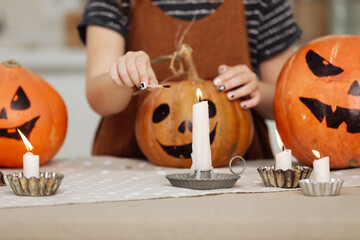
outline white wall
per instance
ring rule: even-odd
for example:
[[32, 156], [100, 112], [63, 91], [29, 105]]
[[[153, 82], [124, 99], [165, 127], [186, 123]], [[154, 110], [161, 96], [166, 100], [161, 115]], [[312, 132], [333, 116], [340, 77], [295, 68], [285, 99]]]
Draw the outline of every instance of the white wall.
[[64, 42], [64, 32], [65, 14], [70, 11], [82, 8], [86, 0], [0, 0], [0, 26], [4, 25], [4, 27], [0, 29], [0, 47], [17, 47], [33, 48], [49, 46], [63, 46]]

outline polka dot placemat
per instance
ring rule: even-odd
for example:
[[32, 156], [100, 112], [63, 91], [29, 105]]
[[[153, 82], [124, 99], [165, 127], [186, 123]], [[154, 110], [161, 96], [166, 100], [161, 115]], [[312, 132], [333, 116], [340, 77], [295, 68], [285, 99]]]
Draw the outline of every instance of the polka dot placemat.
[[[274, 164], [274, 160], [265, 160], [247, 161], [247, 169], [233, 188], [225, 189], [203, 190], [195, 190], [173, 187], [165, 177], [167, 174], [178, 173], [189, 173], [190, 169], [182, 169], [168, 168], [156, 166], [145, 160], [119, 158], [111, 157], [88, 157], [86, 158], [64, 159], [56, 159], [46, 165], [41, 167], [39, 171], [45, 171], [58, 172], [64, 174], [65, 176], [59, 189], [55, 195], [46, 197], [22, 197], [14, 194], [6, 178], [5, 180], [8, 185], [4, 187], [0, 187], [0, 208], [55, 205], [79, 203], [88, 203], [114, 201], [121, 201], [162, 198], [199, 196], [212, 194], [235, 193], [266, 192], [300, 190], [296, 189], [268, 188], [264, 186], [257, 171], [257, 167], [261, 166]], [[360, 186], [360, 168], [331, 171], [331, 178], [339, 178], [344, 180], [343, 186]], [[5, 169], [0, 169], [5, 176], [10, 173], [22, 171], [22, 169]], [[223, 173], [230, 173], [229, 168], [217, 168], [214, 172]], [[234, 170], [237, 168], [235, 163]]]

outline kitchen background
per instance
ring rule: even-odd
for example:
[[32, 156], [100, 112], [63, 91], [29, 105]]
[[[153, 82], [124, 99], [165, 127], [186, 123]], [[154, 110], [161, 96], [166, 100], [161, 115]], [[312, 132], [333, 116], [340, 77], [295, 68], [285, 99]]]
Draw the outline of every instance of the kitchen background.
[[[60, 94], [64, 99], [68, 112], [68, 130], [64, 144], [56, 156], [58, 158], [67, 157], [86, 156], [90, 155], [92, 142], [99, 118], [90, 108], [86, 101], [85, 94], [85, 73], [86, 53], [77, 36], [76, 25], [80, 18], [83, 7], [87, 1], [82, 0], [0, 0], [0, 62], [14, 59], [28, 69], [38, 74], [48, 81]], [[329, 34], [360, 34], [360, 0], [291, 0], [296, 19], [303, 30], [303, 37], [297, 42], [299, 46], [317, 37]], [[274, 152], [279, 152], [278, 147], [274, 143], [273, 148]], [[274, 121], [269, 121], [270, 128], [274, 128]], [[275, 142], [272, 130], [270, 138]]]

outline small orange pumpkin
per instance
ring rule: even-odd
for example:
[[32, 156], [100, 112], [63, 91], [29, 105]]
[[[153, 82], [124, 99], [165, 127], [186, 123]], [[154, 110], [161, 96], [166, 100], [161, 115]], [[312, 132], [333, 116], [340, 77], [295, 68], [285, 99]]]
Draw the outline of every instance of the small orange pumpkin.
[[40, 165], [44, 164], [50, 161], [51, 159], [60, 148], [64, 141], [67, 128], [67, 113], [65, 105], [61, 97], [54, 88], [50, 86], [47, 82], [36, 74], [27, 70], [16, 62], [12, 60], [0, 64], [0, 150], [0, 167], [22, 167], [23, 163], [23, 154], [27, 151], [25, 145], [16, 129], [20, 129], [28, 139], [34, 148], [34, 154], [40, 155]]
[[338, 35], [333, 35], [317, 39], [307, 44], [297, 51], [287, 62], [282, 70], [277, 83], [274, 102], [275, 119], [278, 131], [286, 147], [291, 149], [294, 156], [302, 163], [311, 166], [315, 157], [311, 150], [317, 150], [324, 156], [330, 156], [330, 167], [336, 169], [360, 166], [360, 152], [359, 148], [360, 136], [360, 70], [359, 66], [360, 54], [359, 46], [360, 36]]
[[157, 89], [149, 93], [144, 100], [138, 112], [136, 123], [136, 139], [142, 151], [149, 160], [156, 165], [172, 167], [187, 168], [191, 167], [192, 161], [191, 157], [192, 147], [192, 105], [198, 102], [196, 94], [197, 87], [201, 89], [203, 96], [203, 100], [207, 100], [209, 105], [209, 114], [210, 138], [212, 157], [212, 163], [213, 167], [227, 166], [232, 156], [244, 154], [252, 141], [253, 127], [252, 117], [249, 111], [244, 111], [240, 106], [239, 101], [229, 101], [224, 93], [219, 93], [211, 81], [205, 81], [199, 78], [191, 57], [191, 50], [184, 48], [184, 59], [187, 70], [187, 80], [169, 82], [172, 88], [166, 89]]

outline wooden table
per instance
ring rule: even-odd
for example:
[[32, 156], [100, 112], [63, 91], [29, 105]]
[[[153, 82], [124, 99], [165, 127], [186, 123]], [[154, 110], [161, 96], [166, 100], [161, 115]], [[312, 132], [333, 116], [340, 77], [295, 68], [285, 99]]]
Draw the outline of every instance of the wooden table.
[[0, 209], [0, 239], [126, 239], [257, 239], [324, 239], [331, 240], [360, 239], [360, 187], [343, 187], [339, 196], [331, 197], [308, 197], [303, 195], [301, 191], [263, 193], [228, 194], [194, 197], [112, 202], [102, 203], [78, 204], [42, 207], [32, 207]]

